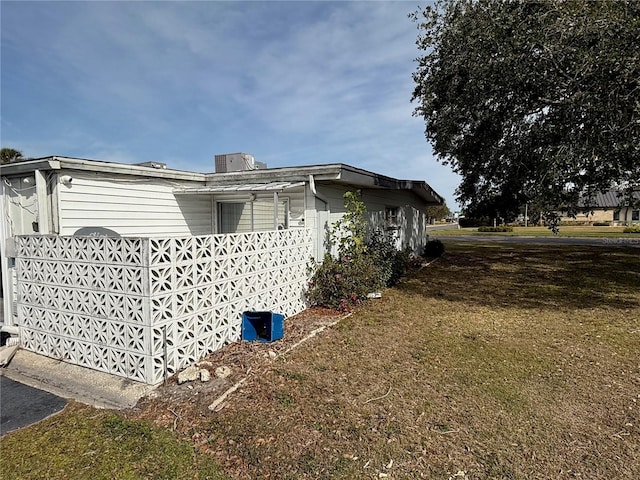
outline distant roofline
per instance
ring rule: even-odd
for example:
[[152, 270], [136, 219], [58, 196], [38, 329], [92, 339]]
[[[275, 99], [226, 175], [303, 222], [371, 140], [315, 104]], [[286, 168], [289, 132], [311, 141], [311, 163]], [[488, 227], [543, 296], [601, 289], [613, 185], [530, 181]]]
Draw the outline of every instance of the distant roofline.
[[[630, 206], [625, 202], [624, 189], [615, 189], [615, 188], [602, 192], [597, 192], [591, 200], [590, 202], [585, 202], [583, 198], [580, 201], [580, 208], [613, 208]], [[640, 201], [640, 189], [635, 189], [633, 192], [633, 197], [635, 201]]]

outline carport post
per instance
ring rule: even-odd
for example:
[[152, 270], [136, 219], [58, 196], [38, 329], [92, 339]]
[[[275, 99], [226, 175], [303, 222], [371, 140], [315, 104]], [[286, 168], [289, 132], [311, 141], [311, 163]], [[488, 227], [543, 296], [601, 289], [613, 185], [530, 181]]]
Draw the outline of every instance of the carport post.
[[274, 210], [274, 230], [278, 230], [278, 193], [274, 192], [273, 196]]

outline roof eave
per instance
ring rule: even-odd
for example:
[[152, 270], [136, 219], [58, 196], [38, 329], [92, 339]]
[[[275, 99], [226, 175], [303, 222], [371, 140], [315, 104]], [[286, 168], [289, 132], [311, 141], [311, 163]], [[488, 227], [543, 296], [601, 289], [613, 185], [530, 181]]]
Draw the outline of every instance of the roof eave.
[[1, 170], [2, 175], [18, 175], [32, 172], [36, 170], [66, 170], [87, 171], [128, 175], [158, 178], [165, 178], [178, 180], [201, 181], [205, 181], [206, 175], [201, 173], [189, 172], [180, 170], [164, 169], [159, 169], [146, 166], [89, 160], [65, 157], [54, 156], [2, 165]]

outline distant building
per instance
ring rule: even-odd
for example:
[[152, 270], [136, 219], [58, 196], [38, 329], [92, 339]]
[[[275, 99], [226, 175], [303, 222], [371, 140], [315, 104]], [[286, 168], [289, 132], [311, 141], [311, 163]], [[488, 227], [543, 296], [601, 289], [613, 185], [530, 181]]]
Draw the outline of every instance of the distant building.
[[[578, 213], [575, 218], [568, 216], [566, 212], [562, 212], [562, 221], [568, 222], [585, 223], [591, 224], [596, 223], [606, 223], [613, 226], [620, 225], [630, 225], [640, 223], [640, 210], [632, 205], [630, 205], [621, 197], [621, 193], [615, 190], [611, 190], [607, 192], [596, 194], [592, 202], [591, 210]], [[640, 191], [635, 191], [634, 196], [635, 200], [640, 201]]]

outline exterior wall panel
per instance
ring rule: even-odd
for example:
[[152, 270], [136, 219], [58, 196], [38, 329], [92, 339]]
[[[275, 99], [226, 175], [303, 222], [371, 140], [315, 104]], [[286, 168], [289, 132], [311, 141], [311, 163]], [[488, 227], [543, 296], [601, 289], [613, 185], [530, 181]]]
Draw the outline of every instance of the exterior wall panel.
[[[367, 209], [367, 215], [370, 229], [385, 230], [388, 226], [385, 222], [385, 211], [387, 207], [394, 207], [398, 208], [397, 230], [392, 234], [397, 236], [397, 247], [402, 248], [410, 248], [417, 254], [426, 241], [426, 227], [427, 219], [425, 214], [419, 210], [420, 205], [412, 194], [404, 191], [367, 189], [362, 192], [362, 199]], [[328, 223], [329, 227], [343, 216], [345, 212], [344, 203], [344, 193], [355, 190], [340, 186], [324, 186], [318, 187], [318, 191], [329, 203], [330, 213], [328, 217]], [[319, 247], [323, 245], [323, 234], [324, 226], [314, 229], [320, 238]]]
[[212, 233], [212, 215], [210, 198], [206, 196], [192, 195], [174, 196], [173, 189], [179, 186], [185, 186], [185, 182], [146, 178], [132, 179], [124, 176], [101, 174], [95, 174], [88, 172], [62, 172], [61, 175], [70, 175], [73, 179], [69, 186], [59, 185], [59, 203], [61, 222], [61, 235], [72, 235], [82, 227], [100, 227], [110, 229], [123, 236], [160, 236], [199, 235]]

